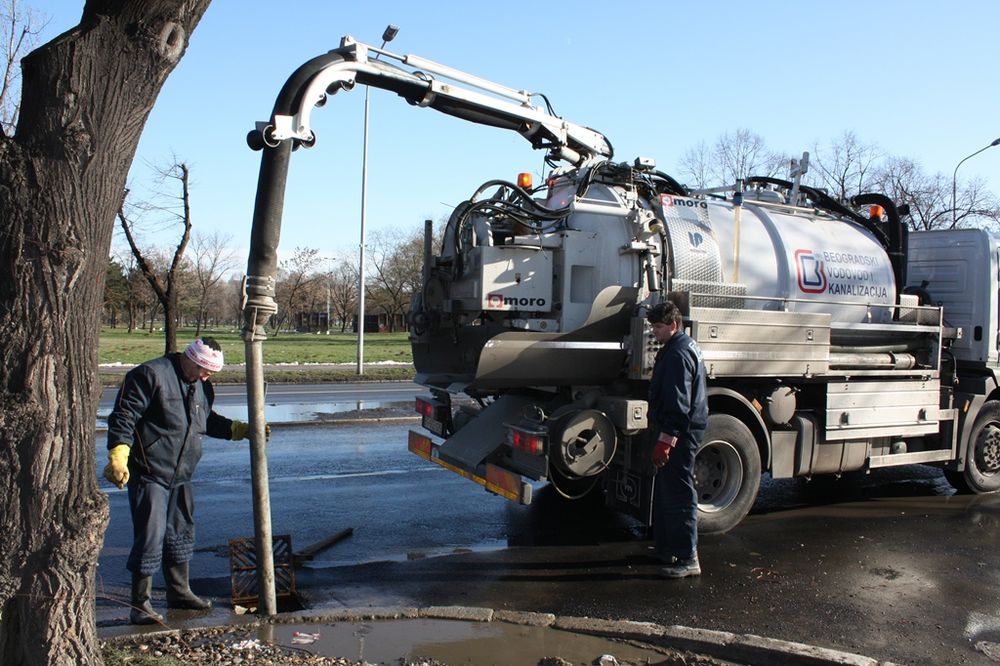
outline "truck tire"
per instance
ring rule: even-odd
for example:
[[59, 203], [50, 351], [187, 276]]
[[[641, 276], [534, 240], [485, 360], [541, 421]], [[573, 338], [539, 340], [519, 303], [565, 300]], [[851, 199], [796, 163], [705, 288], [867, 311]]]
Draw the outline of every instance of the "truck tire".
[[946, 474], [946, 478], [960, 492], [970, 492], [978, 494], [1000, 491], [1000, 401], [990, 400], [985, 403], [976, 418], [966, 446], [966, 461], [964, 473], [951, 472]]
[[737, 525], [749, 512], [757, 496], [761, 478], [761, 461], [756, 441], [748, 427], [736, 417], [726, 414], [711, 414], [703, 440], [695, 461], [695, 484], [698, 495], [698, 527], [701, 534], [723, 533]]

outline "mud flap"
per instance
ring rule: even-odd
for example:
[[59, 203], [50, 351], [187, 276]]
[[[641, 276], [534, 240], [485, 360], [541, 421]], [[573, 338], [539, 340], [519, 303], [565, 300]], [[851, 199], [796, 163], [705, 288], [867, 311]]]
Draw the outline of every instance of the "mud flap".
[[472, 420], [438, 447], [438, 456], [441, 460], [466, 470], [475, 471], [504, 443], [506, 435], [505, 422], [515, 421], [520, 419], [524, 407], [532, 402], [528, 397], [509, 394], [500, 397], [484, 409]]

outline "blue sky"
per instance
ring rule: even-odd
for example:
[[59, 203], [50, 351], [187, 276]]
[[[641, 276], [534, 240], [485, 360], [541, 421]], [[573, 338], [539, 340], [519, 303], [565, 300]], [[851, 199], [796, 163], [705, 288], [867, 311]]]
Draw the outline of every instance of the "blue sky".
[[[1000, 58], [1000, 0], [973, 0], [944, 3], [923, 1], [752, 2], [637, 0], [630, 3], [552, 0], [533, 3], [429, 2], [386, 0], [382, 2], [215, 0], [194, 34], [187, 54], [168, 80], [146, 126], [131, 177], [134, 188], [151, 179], [147, 164], [168, 162], [173, 154], [192, 167], [195, 231], [214, 229], [231, 236], [241, 268], [245, 265], [260, 156], [246, 148], [245, 137], [256, 121], [267, 119], [281, 85], [302, 62], [338, 46], [343, 34], [377, 45], [388, 22], [401, 28], [389, 51], [418, 55], [508, 86], [547, 94], [559, 116], [608, 135], [620, 160], [652, 156], [661, 170], [679, 175], [678, 160], [687, 148], [742, 127], [761, 135], [771, 149], [795, 155], [849, 131], [892, 154], [916, 159], [927, 172], [951, 175], [959, 160], [1000, 136], [1000, 90], [996, 73]], [[521, 170], [542, 174], [543, 156], [516, 134], [472, 124], [409, 105], [389, 92], [371, 91], [367, 230], [418, 229], [426, 218], [439, 220], [487, 179], [513, 177]], [[364, 90], [360, 87], [337, 95], [313, 114], [317, 145], [293, 154], [281, 239], [282, 257], [303, 246], [331, 252], [357, 253], [359, 234]], [[78, 23], [83, 0], [37, 0], [26, 3], [49, 16], [46, 40]], [[992, 192], [1000, 195], [1000, 150], [997, 146], [962, 164], [958, 181], [980, 176]], [[173, 238], [146, 240], [167, 245]]]

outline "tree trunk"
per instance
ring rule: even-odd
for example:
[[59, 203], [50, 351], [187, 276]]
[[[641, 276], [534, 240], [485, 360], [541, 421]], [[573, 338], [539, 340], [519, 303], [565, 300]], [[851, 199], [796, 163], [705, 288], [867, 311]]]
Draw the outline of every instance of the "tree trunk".
[[170, 285], [168, 302], [164, 305], [164, 318], [165, 354], [177, 351], [177, 333], [179, 325], [178, 300], [178, 296], [174, 285]]
[[101, 389], [96, 370], [103, 286], [115, 217], [142, 128], [164, 81], [179, 60], [209, 0], [90, 0], [84, 9], [81, 24], [24, 58], [21, 113], [15, 136], [0, 136], [0, 216], [4, 229], [0, 237], [0, 485], [4, 490], [0, 498], [0, 662], [6, 666], [45, 664], [100, 664], [95, 622], [95, 571], [108, 516], [107, 499], [97, 486], [94, 419]]

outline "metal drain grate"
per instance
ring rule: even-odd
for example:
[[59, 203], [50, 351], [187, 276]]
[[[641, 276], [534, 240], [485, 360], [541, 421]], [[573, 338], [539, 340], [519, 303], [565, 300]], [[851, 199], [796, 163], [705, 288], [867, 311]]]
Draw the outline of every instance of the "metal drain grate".
[[[256, 546], [254, 538], [241, 538], [229, 540], [232, 603], [245, 606], [256, 607], [259, 601]], [[290, 535], [273, 535], [272, 546], [275, 583], [275, 594], [278, 601], [286, 600], [297, 601], [294, 577], [294, 559]]]

